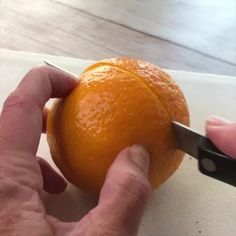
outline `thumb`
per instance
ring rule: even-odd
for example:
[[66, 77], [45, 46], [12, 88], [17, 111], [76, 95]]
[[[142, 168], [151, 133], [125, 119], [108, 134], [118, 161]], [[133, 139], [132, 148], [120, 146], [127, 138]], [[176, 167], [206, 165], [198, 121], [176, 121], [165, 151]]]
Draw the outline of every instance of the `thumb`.
[[134, 146], [127, 148], [120, 152], [116, 159], [109, 169], [106, 179], [101, 191], [98, 206], [92, 210], [79, 222], [73, 222], [67, 223], [58, 221], [52, 217], [48, 217], [48, 220], [56, 236], [65, 235], [71, 236], [78, 235], [94, 235], [101, 236], [99, 235], [120, 236], [136, 236], [137, 234], [139, 225], [151, 190], [150, 184], [147, 178], [149, 163], [149, 155], [140, 145], [134, 145]]
[[236, 137], [236, 122], [232, 122], [222, 119], [218, 117], [213, 117], [206, 121], [206, 129], [207, 135], [211, 140], [222, 152], [235, 159], [236, 159], [236, 147], [235, 143]]
[[137, 233], [139, 224], [143, 215], [144, 211], [151, 189], [150, 184], [147, 178], [149, 165], [149, 156], [145, 149], [138, 145], [133, 146], [125, 149], [119, 154], [109, 170], [103, 187], [100, 194], [99, 203], [96, 209], [105, 221], [108, 229], [115, 230], [120, 233], [116, 235], [136, 235]]

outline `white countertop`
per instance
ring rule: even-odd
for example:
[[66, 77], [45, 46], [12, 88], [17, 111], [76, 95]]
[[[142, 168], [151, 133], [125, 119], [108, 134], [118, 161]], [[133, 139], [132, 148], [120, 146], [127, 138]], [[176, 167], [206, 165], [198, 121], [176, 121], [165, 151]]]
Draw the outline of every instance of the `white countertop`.
[[[236, 235], [236, 188], [204, 176], [198, 170], [196, 161], [187, 156], [184, 161], [174, 175], [159, 188], [155, 190], [151, 198], [141, 225], [139, 236], [232, 236]], [[196, 129], [204, 133], [204, 125], [205, 119], [211, 115], [218, 115], [230, 119], [235, 120], [236, 116], [236, 77], [221, 76], [168, 70], [167, 72], [172, 75], [173, 79], [181, 86], [185, 95], [190, 109], [191, 121], [191, 126]], [[47, 59], [75, 73], [79, 73], [92, 61], [77, 59], [11, 51], [5, 50], [0, 50], [0, 108], [8, 94], [13, 90], [27, 71], [35, 65], [42, 63], [42, 59]], [[80, 219], [95, 203], [95, 199], [84, 194], [70, 185], [66, 192], [57, 196], [53, 196], [47, 195], [45, 202], [48, 212], [66, 221]], [[45, 136], [43, 134], [40, 144], [38, 154], [46, 159], [55, 167], [50, 156]]]

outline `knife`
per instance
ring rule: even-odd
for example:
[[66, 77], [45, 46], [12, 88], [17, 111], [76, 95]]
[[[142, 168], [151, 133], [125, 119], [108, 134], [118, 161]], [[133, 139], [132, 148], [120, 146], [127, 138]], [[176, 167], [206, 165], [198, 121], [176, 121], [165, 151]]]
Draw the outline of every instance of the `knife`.
[[57, 65], [56, 65], [53, 63], [47, 60], [43, 60], [44, 63], [49, 66], [57, 69], [65, 73], [67, 73], [67, 74], [72, 76], [73, 77], [78, 78], [78, 75], [75, 74]]
[[[198, 165], [199, 171], [203, 174], [232, 185], [236, 187], [236, 161], [230, 157], [226, 155], [216, 148], [216, 146], [206, 137], [202, 135], [190, 128], [178, 122], [174, 121], [172, 122], [177, 142], [177, 148], [195, 158], [198, 160]], [[50, 66], [62, 71], [75, 77], [78, 76], [68, 71], [63, 68], [56, 65], [44, 59], [44, 63]]]
[[198, 160], [198, 165], [199, 171], [203, 174], [211, 177], [234, 186], [236, 187], [236, 160], [228, 156], [223, 153], [206, 137], [202, 135], [190, 128], [178, 122], [172, 121], [177, 142], [177, 148], [195, 158]]

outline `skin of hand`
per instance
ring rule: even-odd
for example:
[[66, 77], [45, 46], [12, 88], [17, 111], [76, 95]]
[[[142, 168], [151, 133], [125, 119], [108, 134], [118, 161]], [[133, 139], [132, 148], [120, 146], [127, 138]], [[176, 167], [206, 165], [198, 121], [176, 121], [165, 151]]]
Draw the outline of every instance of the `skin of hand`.
[[151, 189], [147, 176], [149, 165], [149, 155], [141, 146], [137, 145], [127, 148], [120, 152], [116, 159], [109, 169], [105, 182], [99, 197], [98, 205], [93, 209], [79, 222], [62, 222], [46, 213], [42, 200], [44, 191], [51, 193], [59, 193], [65, 190], [66, 186], [65, 180], [53, 170], [46, 161], [36, 156], [38, 146], [42, 130], [45, 129], [46, 110], [44, 110], [45, 103], [51, 98], [61, 98], [67, 95], [78, 83], [76, 79], [53, 68], [46, 66], [40, 66], [34, 68], [28, 72], [14, 92], [11, 93], [5, 102], [3, 108], [0, 118], [0, 235], [15, 236], [49, 236], [53, 235], [60, 236], [95, 236], [132, 236], [137, 235], [138, 229]]
[[235, 143], [236, 137], [236, 122], [229, 121], [221, 118], [219, 117], [213, 117], [209, 119], [208, 119], [206, 123], [206, 131], [207, 135], [211, 140], [221, 151], [229, 156], [234, 159], [236, 159], [236, 147]]

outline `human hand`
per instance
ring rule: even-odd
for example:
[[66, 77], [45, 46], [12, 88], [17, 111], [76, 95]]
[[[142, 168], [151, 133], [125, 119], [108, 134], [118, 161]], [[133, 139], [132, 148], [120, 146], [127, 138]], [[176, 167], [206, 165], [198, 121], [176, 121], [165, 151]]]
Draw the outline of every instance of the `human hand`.
[[41, 66], [33, 69], [27, 74], [17, 88], [7, 99], [4, 105], [0, 119], [0, 235], [29, 236], [48, 236], [52, 235], [61, 236], [88, 235], [131, 236], [137, 235], [138, 227], [146, 205], [150, 191], [150, 184], [146, 176], [148, 171], [149, 161], [148, 153], [141, 147], [136, 145], [125, 149], [119, 154], [109, 170], [103, 187], [100, 194], [98, 205], [92, 210], [79, 222], [62, 222], [47, 214], [42, 201], [43, 191], [45, 190], [50, 193], [58, 193], [64, 191], [66, 187], [66, 182], [49, 165], [46, 161], [36, 157], [37, 150], [41, 133], [45, 124], [45, 112], [43, 112], [44, 105], [50, 97], [62, 97], [66, 95], [76, 86], [77, 82], [74, 78], [55, 69], [45, 66]]
[[206, 131], [207, 135], [211, 140], [222, 152], [235, 159], [236, 159], [236, 147], [235, 143], [236, 137], [236, 122], [234, 122], [228, 121], [218, 117], [213, 117], [209, 119], [208, 119], [206, 123]]

